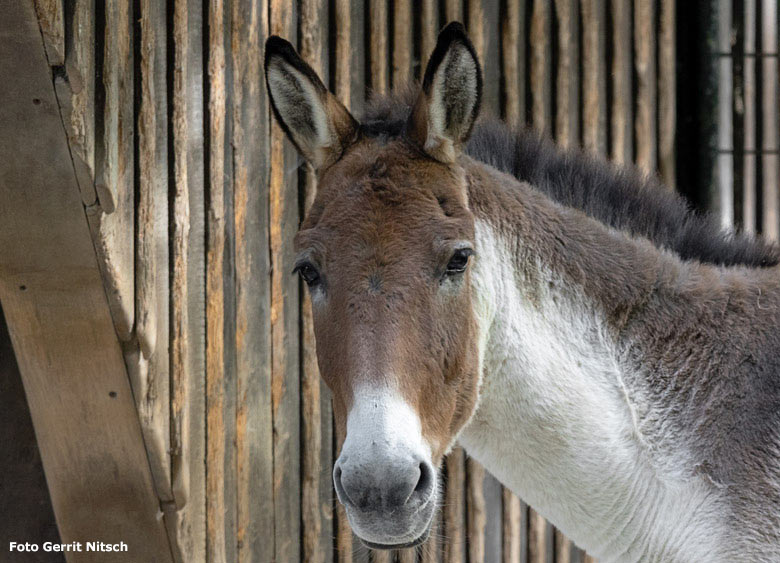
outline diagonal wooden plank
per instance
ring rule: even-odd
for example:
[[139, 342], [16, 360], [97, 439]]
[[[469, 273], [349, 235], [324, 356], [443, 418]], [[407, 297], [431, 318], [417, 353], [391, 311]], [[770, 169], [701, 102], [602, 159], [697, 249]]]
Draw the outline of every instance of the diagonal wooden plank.
[[[114, 329], [75, 174], [32, 2], [16, 2], [7, 4], [0, 27], [0, 52], [17, 54], [0, 58], [0, 72], [17, 78], [0, 91], [0, 271], [0, 295], [27, 394], [62, 540], [66, 542], [94, 540], [128, 543], [128, 551], [111, 555], [115, 561], [171, 561], [171, 551], [160, 514], [137, 414], [117, 335]], [[106, 553], [85, 551], [69, 555], [69, 562], [105, 561]]]

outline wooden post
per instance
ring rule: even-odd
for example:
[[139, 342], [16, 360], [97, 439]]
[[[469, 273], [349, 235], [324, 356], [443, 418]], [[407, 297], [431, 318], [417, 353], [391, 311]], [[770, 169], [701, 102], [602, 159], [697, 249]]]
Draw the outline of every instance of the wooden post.
[[505, 12], [501, 17], [502, 57], [502, 82], [504, 106], [503, 111], [504, 119], [511, 125], [517, 125], [525, 119], [525, 39], [521, 34], [521, 28], [524, 24], [525, 0], [507, 0], [505, 4]]
[[[300, 559], [300, 473], [289, 469], [298, 466], [300, 459], [300, 397], [299, 326], [299, 280], [290, 274], [294, 265], [293, 239], [299, 223], [299, 207], [298, 166], [301, 159], [277, 122], [273, 122], [271, 128], [270, 190], [269, 198], [271, 271], [272, 405], [274, 435], [273, 448], [275, 561], [296, 561]], [[271, 2], [271, 33], [292, 39], [296, 37], [294, 6], [285, 1], [275, 0]]]
[[65, 60], [65, 35], [64, 6], [62, 0], [36, 0], [34, 1], [47, 58], [51, 66], [60, 66], [64, 64]]
[[676, 43], [675, 22], [676, 0], [661, 0], [658, 40], [658, 78], [657, 82], [658, 92], [658, 165], [661, 178], [668, 187], [672, 189], [676, 187], [675, 175], [676, 171], [675, 152], [676, 108]]
[[[324, 563], [332, 561], [333, 550], [332, 535], [333, 512], [332, 507], [333, 488], [330, 476], [332, 464], [332, 416], [329, 393], [324, 393], [327, 402], [323, 401], [320, 377], [317, 364], [311, 305], [308, 291], [301, 291], [301, 352], [302, 450], [302, 492], [301, 503], [303, 544], [302, 549], [304, 560], [314, 563]], [[327, 6], [320, 2], [305, 0], [301, 3], [301, 39], [300, 54], [324, 80], [325, 40], [322, 22], [327, 20]], [[306, 166], [302, 178], [303, 209], [306, 213], [313, 202], [316, 192], [316, 177], [310, 166]]]
[[583, 144], [585, 149], [600, 154], [606, 154], [606, 73], [605, 50], [605, 9], [604, 0], [581, 0], [582, 18], [582, 68], [583, 81], [582, 85], [583, 93]]
[[229, 141], [231, 110], [230, 106], [229, 57], [231, 33], [230, 5], [222, 0], [214, 0], [208, 6], [208, 37], [209, 53], [207, 68], [209, 81], [208, 102], [208, 192], [206, 266], [206, 490], [206, 544], [207, 562], [227, 563], [238, 560], [236, 536], [237, 520], [236, 391], [234, 261], [232, 250], [234, 246], [232, 152]]
[[[170, 452], [170, 391], [169, 320], [168, 137], [166, 67], [166, 13], [164, 7], [149, 0], [140, 3], [140, 59], [141, 97], [137, 123], [138, 131], [137, 237], [135, 263], [135, 341], [133, 346], [125, 346], [125, 359], [132, 383], [157, 492], [166, 509], [173, 508], [172, 475]], [[170, 523], [170, 514], [166, 514], [166, 522]]]
[[780, 157], [777, 152], [780, 148], [780, 114], [778, 97], [779, 93], [778, 81], [780, 77], [778, 69], [778, 8], [776, 0], [762, 0], [761, 8], [762, 98], [761, 106], [762, 112], [762, 155], [761, 159], [762, 175], [763, 219], [762, 233], [770, 239], [780, 240]]
[[637, 141], [636, 158], [637, 165], [648, 173], [654, 173], [656, 169], [657, 148], [656, 123], [656, 77], [655, 66], [656, 62], [655, 51], [655, 0], [634, 0], [634, 16], [635, 66], [637, 99], [636, 103], [637, 109], [635, 127], [635, 133]]
[[274, 560], [273, 429], [271, 390], [271, 315], [269, 282], [271, 269], [269, 249], [269, 182], [268, 161], [257, 156], [269, 154], [269, 114], [262, 72], [262, 45], [268, 34], [268, 5], [266, 1], [233, 0], [231, 14], [232, 116], [233, 194], [235, 233], [235, 302], [236, 312], [235, 341], [236, 367], [237, 529], [235, 538], [239, 563]]
[[174, 176], [172, 250], [171, 416], [172, 483], [176, 508], [176, 530], [177, 544], [185, 560], [205, 559], [206, 546], [205, 483], [205, 343], [203, 328], [205, 324], [205, 208], [204, 156], [203, 101], [203, 13], [201, 0], [176, 0], [173, 13], [174, 69], [172, 98], [173, 112], [172, 117]]
[[99, 99], [102, 103], [102, 113], [98, 105], [96, 152], [96, 191], [102, 212], [92, 215], [90, 223], [100, 259], [100, 265], [105, 281], [115, 327], [122, 342], [129, 340], [134, 321], [134, 238], [133, 141], [133, 70], [132, 5], [129, 0], [108, 0], [105, 5], [105, 26], [97, 31], [102, 37], [104, 47], [99, 72], [103, 76], [102, 87], [98, 89]]
[[551, 28], [549, 2], [545, 1], [533, 2], [533, 10], [531, 16], [530, 47], [531, 51], [530, 72], [532, 112], [532, 121], [534, 128], [543, 133], [550, 133], [552, 128], [551, 117], [551, 48]]
[[508, 489], [504, 487], [502, 496], [503, 512], [503, 563], [517, 563], [521, 558], [521, 533], [520, 529], [522, 524], [521, 513], [521, 503], [518, 497]]
[[558, 65], [556, 79], [556, 96], [555, 139], [561, 145], [565, 147], [579, 144], [579, 92], [576, 67], [578, 61], [577, 6], [573, 0], [556, 0], [555, 5], [558, 24]]
[[612, 88], [613, 92], [611, 110], [611, 159], [620, 164], [630, 164], [633, 160], [633, 102], [632, 71], [631, 0], [611, 0], [613, 26], [612, 33], [613, 42], [612, 75]]
[[426, 64], [435, 47], [437, 35], [440, 26], [439, 22], [438, 3], [436, 0], [422, 0], [421, 17], [420, 42], [420, 66], [418, 79], [422, 79]]
[[392, 82], [393, 88], [398, 88], [410, 82], [412, 74], [412, 56], [413, 52], [412, 33], [413, 24], [410, 0], [394, 0], [394, 16], [392, 20], [393, 28], [393, 40], [392, 59], [393, 63], [392, 76]]
[[446, 23], [449, 23], [453, 21], [463, 22], [463, 11], [462, 0], [446, 0], [445, 5], [445, 15]]
[[[171, 549], [162, 521], [130, 384], [111, 316], [72, 160], [33, 3], [16, 1], [5, 6], [0, 32], [0, 51], [14, 55], [0, 57], [0, 73], [17, 78], [0, 92], [0, 202], [0, 297], [22, 376], [62, 542], [96, 540], [127, 543], [130, 551], [112, 554], [116, 561], [172, 561]], [[85, 552], [69, 554], [68, 563], [104, 561], [104, 553]]]
[[743, 167], [743, 213], [742, 220], [744, 229], [749, 232], [755, 233], [757, 229], [757, 189], [756, 168], [757, 160], [755, 152], [757, 148], [756, 136], [757, 110], [756, 97], [757, 93], [756, 82], [756, 59], [753, 55], [756, 50], [756, 0], [745, 0], [744, 7], [744, 52], [752, 55], [744, 57], [743, 76], [744, 91], [743, 96], [744, 100]]
[[467, 461], [467, 497], [468, 533], [469, 561], [485, 561], [485, 545], [486, 509], [483, 489], [485, 476], [485, 470], [478, 462], [469, 457]]
[[374, 93], [383, 94], [387, 92], [389, 80], [388, 71], [388, 43], [387, 39], [388, 27], [387, 0], [372, 0], [369, 5], [370, 17], [370, 32], [369, 43], [370, 87]]
[[465, 482], [465, 454], [461, 448], [455, 448], [446, 459], [446, 483], [444, 517], [444, 558], [444, 563], [463, 563], [465, 559], [465, 540], [464, 533], [465, 523], [464, 514], [465, 504], [464, 500]]

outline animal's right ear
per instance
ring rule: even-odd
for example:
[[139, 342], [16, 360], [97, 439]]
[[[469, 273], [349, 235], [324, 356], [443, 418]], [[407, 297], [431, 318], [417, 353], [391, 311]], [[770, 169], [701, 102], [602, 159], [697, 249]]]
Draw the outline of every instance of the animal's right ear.
[[289, 42], [277, 36], [271, 36], [265, 43], [265, 77], [272, 108], [276, 119], [303, 156], [316, 168], [335, 162], [347, 147], [357, 139], [359, 130], [358, 123], [343, 105], [326, 88], [312, 68], [303, 61]]

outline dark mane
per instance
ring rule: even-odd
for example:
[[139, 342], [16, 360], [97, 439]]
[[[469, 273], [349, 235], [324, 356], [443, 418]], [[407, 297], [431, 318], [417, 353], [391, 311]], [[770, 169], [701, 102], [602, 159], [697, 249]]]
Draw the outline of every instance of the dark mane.
[[[780, 250], [776, 245], [744, 233], [735, 234], [722, 229], [714, 215], [695, 212], [684, 198], [668, 190], [656, 178], [648, 178], [632, 167], [618, 167], [577, 150], [562, 150], [530, 129], [513, 129], [495, 118], [481, 118], [475, 126], [466, 148], [467, 155], [530, 184], [561, 204], [579, 209], [603, 223], [632, 235], [645, 237], [657, 246], [673, 251], [683, 259], [722, 265], [742, 265], [754, 267], [771, 267], [780, 263]], [[410, 90], [400, 94], [372, 99], [363, 115], [361, 129], [365, 136], [393, 138], [402, 136], [415, 92]]]

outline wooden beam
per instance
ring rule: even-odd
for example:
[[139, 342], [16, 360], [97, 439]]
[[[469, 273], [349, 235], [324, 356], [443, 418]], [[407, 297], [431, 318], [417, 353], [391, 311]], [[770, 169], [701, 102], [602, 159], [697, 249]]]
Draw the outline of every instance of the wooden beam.
[[60, 66], [64, 64], [65, 60], [65, 30], [63, 4], [63, 0], [35, 0], [35, 6], [39, 20], [40, 30], [43, 36], [44, 44], [49, 62], [50, 66]]
[[582, 26], [582, 84], [583, 108], [582, 112], [583, 128], [583, 145], [585, 149], [600, 154], [606, 154], [606, 73], [605, 50], [605, 0], [581, 0]]
[[266, 0], [233, 0], [231, 10], [232, 123], [233, 193], [235, 231], [236, 384], [237, 520], [236, 542], [239, 562], [272, 561], [274, 557], [273, 461], [273, 425], [271, 407], [270, 274], [268, 197], [269, 111], [262, 72], [263, 43], [268, 35], [268, 4]]
[[142, 0], [140, 7], [140, 62], [141, 96], [138, 120], [138, 152], [137, 237], [135, 261], [135, 297], [136, 321], [134, 346], [125, 346], [125, 359], [131, 379], [158, 495], [168, 508], [172, 507], [173, 495], [171, 483], [170, 446], [170, 379], [168, 337], [169, 333], [168, 162], [168, 132], [166, 82], [166, 8], [153, 0]]
[[577, 6], [573, 0], [556, 0], [555, 5], [558, 24], [558, 65], [556, 79], [556, 98], [555, 137], [557, 142], [564, 147], [574, 146], [578, 145], [579, 137], [579, 121], [578, 74], [577, 70], [578, 62], [578, 38], [577, 29], [578, 15]]
[[635, 119], [636, 155], [636, 164], [647, 173], [655, 173], [657, 153], [656, 105], [657, 97], [656, 93], [655, 14], [655, 0], [634, 0], [634, 39], [635, 43], [634, 60], [636, 80], [636, 114]]
[[[301, 468], [301, 491], [302, 550], [303, 560], [313, 563], [330, 563], [333, 558], [332, 522], [333, 518], [333, 487], [331, 478], [332, 460], [332, 414], [328, 390], [321, 382], [317, 361], [310, 296], [307, 291], [302, 291], [301, 296], [301, 419], [302, 426]], [[303, 0], [301, 4], [300, 29], [300, 54], [327, 83], [325, 71], [327, 32], [323, 22], [327, 20], [327, 4], [314, 0]], [[311, 166], [306, 166], [302, 181], [302, 191], [305, 213], [310, 208], [316, 194], [316, 176]]]
[[204, 147], [203, 108], [203, 8], [201, 0], [175, 0], [173, 12], [174, 66], [173, 70], [172, 117], [174, 180], [173, 194], [171, 320], [171, 399], [170, 404], [172, 484], [176, 509], [175, 533], [183, 561], [205, 561], [206, 544], [205, 485], [205, 330], [205, 225]]
[[444, 505], [444, 535], [445, 539], [443, 559], [445, 563], [463, 563], [465, 559], [465, 541], [464, 531], [466, 522], [464, 517], [465, 503], [465, 455], [462, 448], [457, 447], [446, 457], [446, 487]]
[[631, 11], [631, 0], [611, 0], [612, 24], [612, 62], [611, 77], [613, 93], [611, 107], [611, 158], [621, 164], [628, 164], [632, 162], [633, 156], [633, 128], [632, 47], [631, 28], [632, 24]]
[[545, 134], [551, 133], [551, 83], [552, 79], [551, 60], [551, 30], [550, 7], [547, 1], [533, 2], [530, 27], [530, 48], [531, 52], [530, 61], [531, 105], [533, 127]]
[[[297, 561], [301, 559], [300, 548], [300, 473], [289, 469], [300, 465], [300, 418], [299, 279], [290, 275], [294, 265], [293, 239], [299, 225], [299, 196], [297, 167], [301, 162], [298, 153], [287, 139], [281, 127], [274, 121], [271, 127], [271, 140], [269, 212], [270, 216], [271, 286], [272, 387], [274, 504], [275, 561]], [[270, 29], [272, 33], [295, 41], [297, 16], [294, 5], [288, 1], [272, 0], [270, 8]]]
[[[62, 541], [66, 542], [94, 540], [128, 543], [129, 551], [112, 554], [113, 561], [172, 561], [171, 550], [162, 520], [131, 389], [108, 304], [78, 186], [34, 8], [32, 2], [15, 2], [7, 4], [0, 27], [0, 52], [14, 55], [0, 57], [0, 73], [17, 78], [0, 92], [0, 274], [0, 294], [25, 387]], [[69, 554], [68, 563], [105, 561], [105, 553], [87, 551]]]
[[232, 249], [234, 244], [233, 235], [232, 151], [229, 144], [230, 91], [228, 57], [230, 46], [230, 21], [229, 2], [214, 0], [208, 5], [208, 138], [209, 157], [206, 238], [206, 522], [206, 555], [208, 563], [231, 563], [237, 560], [236, 530], [237, 514], [236, 447], [236, 374], [234, 357], [235, 343], [235, 302], [232, 292], [234, 282]]
[[412, 16], [412, 6], [410, 0], [394, 0], [393, 35], [392, 74], [392, 82], [393, 88], [399, 88], [410, 82], [411, 77], [413, 53], [412, 34], [413, 21]]
[[369, 4], [370, 30], [369, 44], [370, 86], [373, 92], [377, 94], [385, 94], [388, 88], [389, 77], [388, 70], [388, 12], [387, 0], [372, 0]]
[[521, 31], [521, 26], [524, 25], [525, 5], [525, 0], [507, 0], [502, 6], [504, 11], [501, 15], [502, 67], [501, 77], [502, 81], [503, 117], [510, 125], [515, 126], [525, 120], [525, 38]]
[[484, 492], [485, 468], [470, 456], [467, 460], [467, 485], [468, 531], [469, 561], [485, 561], [486, 507]]
[[676, 104], [676, 39], [675, 24], [676, 0], [661, 0], [659, 20], [658, 47], [658, 75], [661, 79], [656, 81], [658, 90], [658, 163], [660, 175], [667, 186], [672, 189], [676, 187], [675, 176], [676, 163], [675, 158]]

